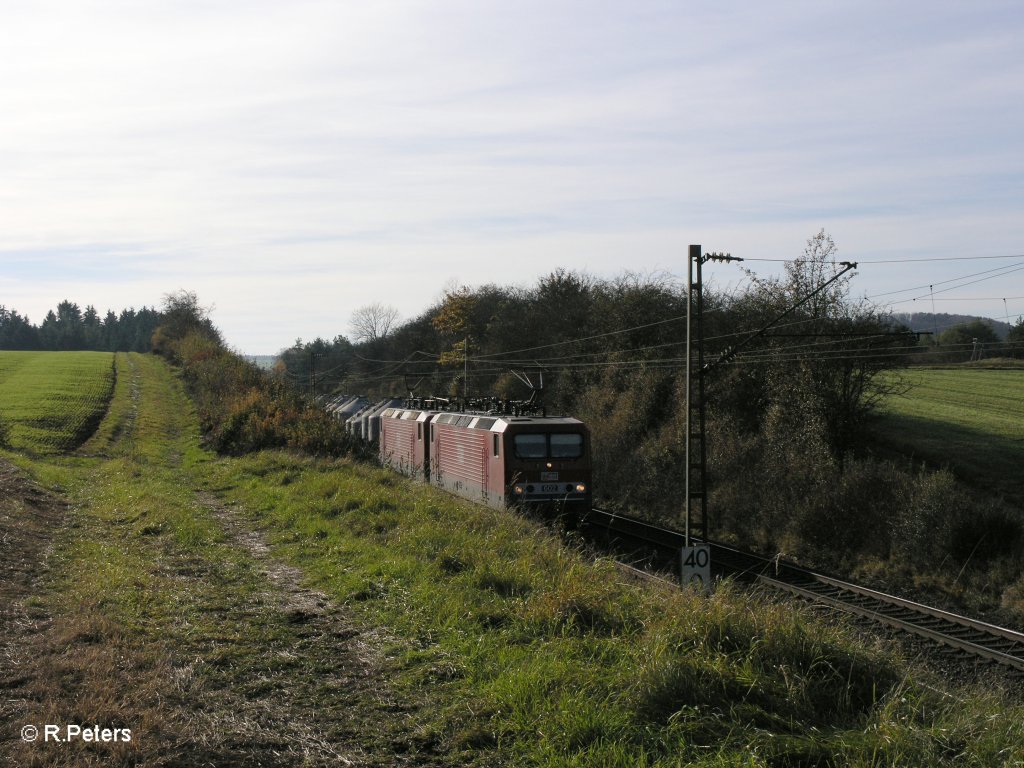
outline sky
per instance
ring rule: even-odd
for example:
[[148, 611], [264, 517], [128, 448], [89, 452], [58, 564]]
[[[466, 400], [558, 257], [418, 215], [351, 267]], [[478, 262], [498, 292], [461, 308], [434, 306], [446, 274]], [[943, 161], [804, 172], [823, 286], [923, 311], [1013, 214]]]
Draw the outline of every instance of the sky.
[[[420, 315], [454, 285], [530, 285], [559, 266], [604, 278], [630, 272], [684, 277], [688, 244], [751, 259], [744, 265], [765, 276], [795, 257], [822, 228], [836, 241], [839, 258], [859, 262], [854, 291], [900, 311], [949, 312], [1016, 320], [1024, 307], [1024, 7], [1013, 2], [808, 2], [493, 0], [6, 0], [0, 33], [0, 303], [38, 322], [63, 299], [105, 310], [160, 305], [166, 293], [194, 290], [231, 346], [248, 354], [272, 354], [301, 340], [347, 334], [353, 310], [376, 301], [396, 307], [406, 320]], [[734, 264], [713, 264], [705, 272], [717, 286], [742, 291], [744, 273]]]

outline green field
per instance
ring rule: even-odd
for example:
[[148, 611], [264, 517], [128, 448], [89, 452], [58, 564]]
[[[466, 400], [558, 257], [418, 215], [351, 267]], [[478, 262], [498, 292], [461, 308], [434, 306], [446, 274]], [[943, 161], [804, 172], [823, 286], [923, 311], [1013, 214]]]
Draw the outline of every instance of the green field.
[[1024, 369], [993, 370], [963, 367], [951, 369], [912, 369], [901, 374], [910, 388], [904, 394], [891, 396], [885, 403], [878, 430], [883, 439], [901, 451], [936, 466], [948, 466], [958, 477], [977, 487], [1002, 493], [1013, 499], [1020, 499], [1024, 494], [1021, 468], [1024, 464]]
[[112, 395], [115, 377], [113, 353], [100, 352], [36, 352], [2, 351], [0, 355], [0, 416], [10, 427], [9, 443], [13, 448], [39, 453], [58, 453], [75, 449], [93, 432], [105, 413]]

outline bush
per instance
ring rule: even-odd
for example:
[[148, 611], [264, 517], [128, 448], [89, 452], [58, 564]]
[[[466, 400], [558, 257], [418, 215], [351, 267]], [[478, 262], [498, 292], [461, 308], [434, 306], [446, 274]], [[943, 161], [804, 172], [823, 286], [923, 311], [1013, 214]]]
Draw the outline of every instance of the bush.
[[283, 409], [263, 392], [254, 388], [243, 394], [227, 398], [223, 417], [210, 420], [210, 441], [214, 448], [220, 452], [239, 454], [267, 448], [283, 447], [287, 442], [282, 427], [286, 417]]
[[934, 566], [950, 556], [950, 530], [963, 515], [969, 503], [957, 486], [955, 479], [950, 472], [943, 470], [932, 472], [922, 471], [913, 479], [906, 505], [897, 511], [894, 521], [895, 554], [908, 563], [925, 566]]
[[1019, 559], [1024, 545], [1024, 526], [1018, 514], [998, 502], [981, 502], [959, 484], [950, 471], [917, 470], [869, 457], [844, 457], [842, 462], [831, 459], [812, 409], [805, 410], [803, 418], [789, 418], [800, 411], [791, 405], [788, 412], [769, 410], [764, 426], [757, 432], [744, 432], [730, 416], [711, 415], [717, 439], [710, 442], [712, 537], [729, 539], [767, 554], [782, 552], [812, 565], [842, 569], [853, 568], [866, 557], [877, 561], [893, 559], [928, 574], [947, 567], [983, 569], [1001, 558]]
[[836, 465], [831, 476], [817, 486], [816, 495], [807, 498], [794, 509], [792, 532], [798, 544], [794, 547], [809, 560], [827, 561], [830, 565], [850, 567], [858, 557], [887, 558], [891, 553], [893, 538], [893, 511], [899, 508], [907, 494], [908, 478], [890, 463], [867, 459], [846, 458], [842, 470]]
[[[296, 394], [268, 379], [255, 385], [245, 386], [247, 376], [243, 376], [238, 389], [225, 388], [216, 393], [213, 389], [200, 390], [196, 399], [200, 409], [200, 418], [212, 446], [219, 452], [238, 455], [267, 448], [287, 448], [314, 455], [343, 455], [353, 453], [357, 446], [341, 423], [322, 410], [305, 402]], [[221, 369], [231, 370], [230, 360]], [[196, 379], [209, 383], [209, 376]]]
[[1019, 553], [1022, 536], [1022, 528], [1020, 520], [999, 506], [990, 505], [977, 511], [963, 514], [953, 521], [949, 529], [949, 551], [956, 561], [968, 565], [982, 566], [998, 558]]
[[1005, 609], [1024, 619], [1024, 577], [1021, 577], [1003, 591], [1001, 598], [1001, 606]]

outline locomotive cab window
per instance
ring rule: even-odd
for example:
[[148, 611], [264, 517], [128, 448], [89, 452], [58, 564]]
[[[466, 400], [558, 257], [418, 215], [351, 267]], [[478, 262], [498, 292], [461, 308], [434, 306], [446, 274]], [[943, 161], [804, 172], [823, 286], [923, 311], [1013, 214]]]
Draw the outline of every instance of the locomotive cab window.
[[496, 433], [492, 434], [493, 440], [493, 456], [498, 457], [499, 455], [500, 436]]
[[514, 436], [514, 444], [516, 456], [520, 458], [547, 458], [547, 436], [544, 434], [521, 433]]
[[522, 433], [514, 435], [514, 444], [515, 454], [518, 458], [529, 459], [557, 458], [562, 459], [577, 459], [583, 455], [583, 435], [579, 433]]
[[552, 433], [550, 436], [550, 456], [553, 458], [578, 458], [582, 456], [583, 450], [583, 435], [578, 433]]

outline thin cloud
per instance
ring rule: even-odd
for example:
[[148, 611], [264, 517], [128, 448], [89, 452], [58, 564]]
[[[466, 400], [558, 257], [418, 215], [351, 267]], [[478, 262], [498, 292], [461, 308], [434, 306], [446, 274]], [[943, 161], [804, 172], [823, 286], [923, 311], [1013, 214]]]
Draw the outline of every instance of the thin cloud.
[[[446, 280], [527, 282], [559, 265], [611, 275], [625, 267], [663, 267], [680, 261], [688, 243], [773, 258], [797, 255], [807, 237], [825, 226], [847, 256], [1020, 252], [1024, 244], [1019, 208], [1024, 176], [1024, 64], [1018, 52], [1024, 21], [1013, 3], [785, 3], [781, 4], [640, 2], [627, 5], [566, 0], [509, 4], [456, 0], [382, 3], [66, 2], [25, 3], [6, 12], [0, 39], [6, 58], [0, 77], [0, 167], [6, 183], [0, 191], [0, 286], [4, 304], [39, 317], [63, 298], [113, 307], [153, 303], [178, 286], [196, 290], [234, 345], [253, 352], [273, 351], [301, 337], [342, 333], [351, 309], [375, 300], [395, 303], [406, 318], [419, 315]], [[867, 292], [897, 273], [877, 269], [857, 276]]]

